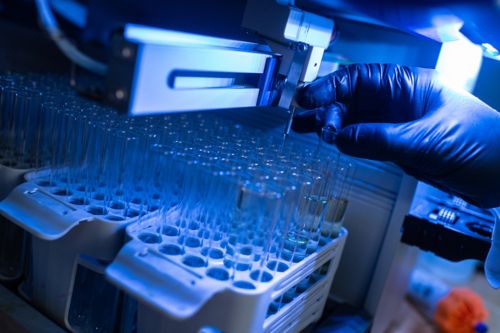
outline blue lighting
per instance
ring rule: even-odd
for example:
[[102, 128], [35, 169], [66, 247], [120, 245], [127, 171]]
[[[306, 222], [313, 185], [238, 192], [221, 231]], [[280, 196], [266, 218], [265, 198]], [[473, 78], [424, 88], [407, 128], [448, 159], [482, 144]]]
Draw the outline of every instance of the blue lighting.
[[132, 24], [127, 24], [125, 27], [124, 35], [126, 39], [133, 42], [149, 44], [170, 45], [177, 45], [201, 47], [203, 46], [229, 48], [248, 49], [248, 50], [257, 48], [260, 45], [252, 43], [228, 39], [219, 38], [195, 34], [177, 31], [156, 28]]

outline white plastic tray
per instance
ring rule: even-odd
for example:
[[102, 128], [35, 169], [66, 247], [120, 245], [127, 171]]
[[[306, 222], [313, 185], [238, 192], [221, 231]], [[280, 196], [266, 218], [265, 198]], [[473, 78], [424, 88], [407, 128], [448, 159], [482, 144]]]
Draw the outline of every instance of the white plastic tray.
[[71, 329], [68, 319], [68, 309], [70, 305], [77, 266], [80, 256], [84, 255], [104, 263], [112, 261], [124, 242], [124, 227], [137, 220], [139, 216], [128, 217], [129, 212], [122, 212], [122, 216], [117, 212], [104, 214], [105, 207], [99, 206], [95, 200], [81, 201], [76, 188], [71, 195], [58, 195], [60, 188], [67, 188], [57, 180], [47, 181], [48, 170], [26, 174], [27, 182], [16, 187], [0, 204], [0, 214], [32, 235], [31, 261], [28, 285], [24, 290], [31, 290], [29, 297], [33, 304], [53, 319]]
[[131, 239], [122, 249], [114, 261], [106, 270], [107, 278], [139, 302], [138, 315], [138, 333], [155, 332], [197, 332], [204, 328], [210, 327], [227, 333], [284, 332], [297, 332], [320, 317], [326, 300], [331, 283], [338, 265], [347, 234], [344, 228], [337, 238], [328, 240], [318, 250], [299, 262], [284, 266], [282, 272], [265, 268], [265, 272], [272, 276], [271, 280], [257, 283], [252, 277], [250, 269], [247, 276], [239, 274], [237, 283], [226, 276], [221, 280], [212, 278], [209, 273], [213, 268], [220, 269], [221, 264], [210, 260], [200, 267], [191, 267], [183, 262], [194, 253], [173, 251], [176, 246], [176, 236], [159, 234], [154, 222], [148, 226], [133, 224], [126, 228]]

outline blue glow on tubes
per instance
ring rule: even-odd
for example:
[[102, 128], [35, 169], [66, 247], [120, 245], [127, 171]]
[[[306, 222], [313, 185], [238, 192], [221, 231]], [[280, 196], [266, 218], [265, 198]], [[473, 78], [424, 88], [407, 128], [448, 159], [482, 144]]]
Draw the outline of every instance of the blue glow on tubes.
[[[112, 109], [81, 98], [68, 88], [63, 77], [9, 75], [0, 78], [0, 127], [2, 163], [8, 166], [40, 169], [32, 174], [31, 181], [58, 198], [105, 221], [116, 223], [136, 221], [140, 229], [138, 239], [147, 244], [162, 244], [160, 252], [181, 258], [180, 262], [191, 269], [203, 269], [207, 277], [229, 283], [238, 288], [253, 288], [268, 282], [336, 238], [340, 231], [349, 197], [350, 161], [324, 146], [322, 152], [292, 138], [283, 144], [281, 131], [265, 131], [241, 124], [213, 113], [191, 113], [152, 117], [128, 118], [119, 115]], [[293, 289], [284, 301], [296, 294]], [[302, 284], [311, 284], [308, 277]]]

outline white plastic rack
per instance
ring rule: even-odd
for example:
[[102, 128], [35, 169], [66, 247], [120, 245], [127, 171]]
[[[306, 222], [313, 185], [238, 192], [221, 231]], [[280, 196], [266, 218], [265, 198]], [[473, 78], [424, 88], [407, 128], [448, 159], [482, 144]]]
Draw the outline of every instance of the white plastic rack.
[[[104, 203], [104, 197], [99, 188], [89, 189], [79, 184], [68, 184], [63, 176], [51, 179], [49, 170], [26, 174], [27, 182], [16, 187], [0, 204], [0, 214], [13, 223], [25, 230], [32, 237], [27, 276], [20, 288], [23, 294], [38, 308], [61, 324], [74, 331], [82, 331], [73, 327], [69, 319], [69, 310], [76, 292], [85, 294], [85, 300], [93, 299], [92, 294], [100, 291], [102, 286], [82, 288], [74, 285], [81, 267], [102, 274], [107, 263], [113, 260], [123, 243], [123, 230], [129, 224], [153, 212], [156, 208], [137, 204], [111, 200], [106, 207]], [[92, 199], [85, 199], [86, 195]], [[108, 317], [107, 322], [111, 321]]]
[[188, 245], [177, 227], [159, 228], [152, 218], [150, 222], [135, 223], [126, 228], [130, 240], [122, 249], [114, 261], [106, 270], [107, 277], [116, 285], [138, 301], [138, 333], [151, 332], [198, 332], [206, 328], [227, 332], [298, 332], [321, 316], [337, 266], [339, 262], [347, 234], [343, 228], [336, 238], [321, 237], [318, 249], [297, 262], [283, 260], [276, 249], [271, 249], [267, 263], [264, 267], [259, 266], [261, 259], [255, 246], [248, 246], [249, 266], [237, 267], [228, 259], [227, 252], [231, 251], [231, 240], [219, 240], [218, 249], [203, 247], [205, 230], [199, 230], [198, 235]]

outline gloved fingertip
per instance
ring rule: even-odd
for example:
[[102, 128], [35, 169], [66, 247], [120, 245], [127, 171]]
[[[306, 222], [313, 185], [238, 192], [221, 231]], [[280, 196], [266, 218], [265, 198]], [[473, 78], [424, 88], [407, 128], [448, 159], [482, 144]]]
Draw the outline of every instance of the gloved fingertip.
[[295, 96], [295, 100], [298, 105], [305, 109], [312, 109], [325, 106], [335, 101], [336, 99], [335, 89], [332, 85], [334, 81], [332, 79], [335, 73], [319, 78], [309, 84], [298, 89]]
[[292, 123], [292, 130], [299, 133], [317, 132], [317, 133], [325, 142], [334, 143], [337, 133], [341, 130], [342, 126], [343, 118], [346, 112], [346, 107], [340, 103], [334, 103], [327, 106], [316, 108], [318, 109], [303, 111], [295, 116]]
[[300, 133], [307, 133], [316, 131], [317, 124], [316, 115], [316, 111], [312, 110], [313, 111], [306, 111], [296, 115], [295, 116], [293, 120], [292, 125], [291, 127], [293, 131]]
[[331, 131], [333, 130], [337, 132], [340, 132], [343, 126], [343, 119], [347, 112], [347, 109], [345, 105], [341, 103], [334, 103], [325, 108], [324, 117], [324, 127], [327, 127]]
[[301, 107], [305, 109], [311, 109], [316, 107], [313, 96], [314, 96], [314, 87], [311, 87], [311, 83], [307, 85], [302, 87], [298, 89], [295, 96], [295, 100], [297, 104]]

